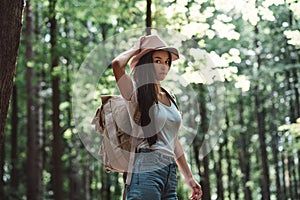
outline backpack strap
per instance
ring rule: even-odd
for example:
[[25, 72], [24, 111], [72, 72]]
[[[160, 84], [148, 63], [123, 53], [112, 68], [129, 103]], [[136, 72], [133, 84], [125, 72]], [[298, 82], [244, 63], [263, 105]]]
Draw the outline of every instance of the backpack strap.
[[169, 98], [174, 104], [179, 111], [179, 108], [176, 102], [176, 99], [174, 95], [164, 88], [162, 87], [160, 88], [166, 93]]
[[132, 146], [130, 147], [132, 147], [130, 152], [130, 156], [129, 160], [128, 167], [125, 179], [125, 185], [129, 185], [131, 182], [132, 176], [134, 165], [135, 158], [137, 149], [137, 146], [142, 142], [138, 140], [139, 139], [133, 136], [132, 138], [131, 136], [131, 142]]

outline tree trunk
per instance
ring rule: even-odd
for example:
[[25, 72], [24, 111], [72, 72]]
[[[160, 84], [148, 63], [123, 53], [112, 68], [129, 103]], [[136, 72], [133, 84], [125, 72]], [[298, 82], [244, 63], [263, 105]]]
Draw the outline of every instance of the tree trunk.
[[121, 189], [120, 184], [121, 184], [125, 184], [122, 182], [120, 183], [119, 180], [119, 174], [117, 173], [115, 173], [114, 177], [114, 181], [115, 189], [114, 196], [115, 198], [113, 199], [120, 199], [120, 198], [122, 194], [122, 187]]
[[223, 142], [219, 144], [219, 149], [218, 154], [219, 152], [219, 158], [217, 162], [215, 163], [216, 169], [217, 192], [217, 199], [220, 200], [224, 200], [224, 190], [222, 178], [223, 178], [222, 164], [223, 154], [223, 150], [224, 142]]
[[[91, 160], [90, 156], [88, 153], [85, 157], [85, 164], [83, 165], [83, 169], [84, 177], [83, 175], [84, 181], [83, 180], [84, 193], [84, 199], [88, 200], [91, 199], [91, 193], [90, 189], [91, 179], [90, 167], [89, 167]], [[105, 182], [105, 176], [100, 176], [102, 177], [101, 182], [101, 198], [99, 199], [106, 199], [105, 196], [105, 192], [103, 186], [104, 188]], [[104, 170], [101, 170], [101, 173], [104, 174]]]
[[10, 185], [13, 191], [18, 191], [19, 183], [19, 173], [18, 164], [19, 160], [18, 153], [18, 107], [17, 88], [14, 84], [12, 98], [12, 102], [11, 107], [12, 105], [11, 120], [11, 125], [12, 127], [11, 134], [11, 180]]
[[[232, 178], [232, 173], [231, 162], [229, 149], [228, 138], [228, 133], [229, 132], [225, 131], [224, 136], [224, 140], [223, 145], [225, 148], [225, 159], [228, 164], [227, 171], [228, 180], [227, 189], [228, 197], [227, 195], [226, 199], [230, 199], [231, 198], [232, 186], [231, 188]], [[225, 119], [226, 127], [230, 128], [229, 121], [228, 113], [225, 113]]]
[[292, 123], [296, 121], [296, 112], [295, 105], [293, 99], [291, 95], [292, 95], [292, 85], [290, 79], [292, 79], [291, 74], [291, 72], [287, 70], [285, 73], [286, 77], [287, 85], [287, 92], [290, 92], [290, 95], [287, 96], [287, 98], [289, 102], [289, 111], [290, 111], [289, 115], [290, 119], [289, 121]]
[[202, 84], [198, 86], [199, 95], [200, 109], [201, 122], [198, 134], [197, 135], [193, 144], [193, 148], [195, 156], [197, 166], [200, 171], [199, 151], [201, 144], [200, 133], [203, 139], [202, 138], [203, 160], [203, 167], [204, 169], [203, 176], [199, 175], [202, 179], [201, 184], [203, 192], [202, 200], [210, 200], [211, 198], [210, 187], [209, 158], [207, 154], [207, 141], [205, 141], [205, 133], [207, 132], [208, 128], [208, 122], [206, 104], [206, 97], [205, 99], [206, 92], [203, 85]]
[[111, 185], [111, 180], [109, 174], [106, 174], [106, 185], [105, 189], [106, 193], [105, 191], [106, 195], [106, 199], [111, 199], [111, 193], [110, 189]]
[[[233, 187], [234, 199], [236, 200], [240, 200], [239, 193], [240, 195], [239, 188], [239, 184], [235, 181], [233, 183]], [[236, 174], [235, 173], [234, 180], [235, 180], [239, 179], [238, 178]]]
[[[228, 168], [227, 166], [228, 183], [227, 189], [228, 193], [228, 199], [231, 199], [232, 189], [233, 178], [232, 173], [232, 167], [230, 154], [229, 145], [228, 137], [226, 135], [224, 139], [225, 151], [225, 159], [227, 162]], [[229, 120], [227, 114], [226, 115], [226, 121], [228, 128], [229, 126]]]
[[[241, 150], [239, 154], [239, 161], [242, 173], [243, 173], [243, 186], [245, 198], [243, 199], [248, 200], [252, 200], [251, 191], [248, 184], [247, 186], [247, 184], [250, 179], [250, 158], [248, 150], [249, 143], [247, 142], [250, 141], [250, 138], [246, 136], [248, 136], [248, 134], [243, 131], [242, 130], [240, 138], [241, 146]], [[239, 119], [239, 123], [243, 130], [244, 125], [245, 127], [243, 114], [244, 112], [244, 106], [242, 94], [241, 94], [239, 99], [238, 112]]]
[[297, 186], [296, 188], [297, 184], [296, 179], [295, 168], [294, 157], [290, 155], [289, 157], [288, 155], [288, 172], [290, 179], [290, 186], [289, 188], [291, 196], [291, 199], [298, 199], [297, 196]]
[[0, 95], [1, 99], [0, 104], [0, 153], [1, 157], [0, 162], [0, 196], [4, 198], [4, 179], [3, 181], [4, 169], [4, 131], [9, 105], [10, 97], [12, 93], [14, 84], [13, 82], [15, 74], [16, 68], [16, 63], [18, 52], [19, 47], [22, 22], [22, 15], [24, 4], [24, 0], [16, 1], [2, 0], [0, 8], [0, 59]]
[[259, 140], [260, 152], [261, 161], [263, 173], [262, 182], [262, 192], [263, 200], [269, 200], [270, 198], [270, 188], [269, 190], [270, 182], [269, 176], [268, 161], [268, 157], [266, 148], [265, 127], [265, 108], [264, 110], [262, 101], [259, 96], [258, 86], [255, 86], [254, 92], [255, 91], [254, 97], [255, 99], [255, 108], [256, 116], [258, 127]]
[[37, 127], [36, 128], [36, 172], [37, 188], [37, 192], [41, 198], [40, 199], [44, 198], [43, 197], [43, 178], [44, 158], [44, 118], [45, 120], [44, 114], [45, 116], [44, 109], [45, 105], [44, 101], [44, 97], [40, 97], [40, 93], [43, 89], [43, 83], [44, 77], [40, 75], [40, 78], [38, 86], [36, 91], [36, 95], [38, 98], [38, 102], [36, 106], [35, 104], [36, 110], [36, 111], [35, 115]]
[[57, 32], [57, 24], [55, 6], [56, 8], [56, 0], [50, 0], [49, 4], [49, 8], [50, 36], [50, 41], [51, 47], [50, 51], [51, 55], [51, 75], [52, 97], [52, 111], [53, 109], [52, 118], [52, 130], [53, 134], [52, 151], [53, 167], [52, 172], [52, 176], [53, 180], [52, 184], [54, 192], [54, 199], [59, 200], [63, 199], [63, 183], [62, 162], [61, 158], [62, 156], [62, 138], [60, 124], [60, 119], [59, 117], [60, 113], [59, 109], [60, 99], [60, 92], [59, 85], [60, 81], [59, 76], [55, 70], [59, 63], [59, 59], [58, 54], [56, 49], [57, 47], [57, 38], [56, 40]]
[[[257, 123], [258, 127], [259, 141], [261, 157], [261, 162], [263, 171], [262, 184], [262, 196], [263, 200], [270, 200], [270, 182], [268, 164], [268, 157], [266, 148], [265, 127], [265, 111], [261, 97], [261, 90], [260, 92], [258, 88], [259, 82], [258, 80], [256, 84], [254, 87], [254, 91], [255, 109]], [[259, 48], [259, 43], [257, 38], [259, 37], [259, 30], [257, 26], [255, 26], [255, 36], [256, 34], [255, 42], [255, 46], [258, 50]], [[258, 67], [257, 71], [258, 70], [259, 72], [261, 65], [261, 59], [260, 54], [256, 55]]]
[[[275, 103], [273, 100], [272, 103], [271, 120], [272, 139], [271, 144], [272, 142], [272, 150], [275, 168], [276, 174], [275, 172], [276, 180], [276, 195], [278, 199], [284, 199], [282, 193], [283, 193], [280, 178], [280, 172], [279, 159], [280, 155], [278, 146], [280, 138], [278, 135], [277, 126], [275, 123], [275, 119], [278, 117], [277, 114], [278, 111], [276, 110]], [[275, 93], [277, 90], [276, 85], [276, 81], [272, 81], [272, 85], [274, 88], [272, 90], [272, 98], [275, 99], [276, 99]], [[277, 76], [275, 73], [273, 80], [278, 80], [277, 79]]]
[[[295, 118], [294, 119], [292, 118], [291, 120], [292, 123], [294, 123], [296, 119], [296, 118], [300, 117], [300, 109], [299, 92], [298, 77], [297, 72], [299, 69], [297, 70], [297, 68], [293, 68], [291, 73], [293, 74], [289, 77], [292, 77], [293, 81], [292, 83], [294, 88], [295, 100], [293, 104], [292, 101], [293, 98], [289, 98], [292, 99], [289, 101], [291, 101], [290, 105], [292, 117], [294, 114]], [[292, 65], [297, 63], [297, 59], [293, 56], [291, 56], [291, 52], [295, 52], [294, 53], [299, 55], [298, 59], [298, 63], [299, 61], [300, 56], [297, 49], [294, 47], [292, 47], [287, 43], [287, 40], [284, 47], [289, 48], [289, 47], [293, 48], [289, 51], [286, 51], [286, 59], [291, 60]], [[294, 17], [293, 13], [290, 9], [289, 14], [289, 24], [291, 29], [295, 26], [295, 22], [298, 20], [294, 19]], [[288, 83], [288, 86], [291, 90], [290, 86], [290, 82], [289, 79], [287, 79]], [[297, 27], [297, 22], [296, 24]]]
[[1, 99], [0, 104], [0, 148], [1, 150], [4, 140], [4, 130], [7, 117], [8, 110], [10, 98], [13, 88], [13, 83], [16, 67], [16, 63], [18, 52], [19, 45], [20, 41], [22, 15], [23, 9], [24, 0], [17, 1], [3, 0], [0, 7], [0, 47], [1, 51], [0, 56], [0, 95]]
[[[36, 94], [34, 95], [38, 98], [35, 102], [35, 108], [36, 130], [36, 165], [37, 163], [36, 170], [36, 178], [38, 182], [38, 186], [37, 190], [40, 194], [42, 197], [43, 193], [43, 177], [44, 159], [44, 155], [45, 133], [44, 135], [45, 129], [45, 123], [46, 119], [45, 114], [45, 98], [42, 94], [43, 90], [44, 92], [46, 86], [43, 84], [46, 82], [45, 77], [45, 72], [43, 68], [39, 68], [39, 69], [38, 73], [36, 77], [38, 77], [37, 83], [35, 88]], [[34, 29], [35, 41], [37, 41], [41, 40], [40, 29], [41, 24], [40, 19], [42, 18], [41, 13], [41, 2], [37, 2], [33, 5], [35, 5], [34, 9]], [[44, 52], [40, 51], [41, 55]]]
[[[295, 96], [295, 111], [296, 117], [300, 118], [300, 105], [299, 84], [297, 70], [295, 67], [292, 71], [293, 77], [293, 84]], [[298, 70], [299, 72], [299, 69]]]
[[287, 166], [285, 152], [283, 151], [281, 155], [282, 169], [281, 174], [282, 172], [281, 178], [282, 176], [282, 184], [283, 182], [282, 189], [283, 187], [282, 191], [283, 191], [281, 198], [282, 196], [282, 199], [288, 199], [289, 195], [287, 193], [288, 191], [287, 190], [286, 175], [286, 164]]
[[[79, 161], [80, 162], [78, 158], [78, 154], [76, 152], [76, 155], [71, 155], [71, 152], [70, 153], [69, 157], [70, 156], [69, 173], [69, 199], [72, 200], [77, 200], [84, 199], [82, 194], [83, 189], [81, 187], [79, 175], [79, 173], [78, 173], [80, 169], [78, 165]], [[74, 151], [78, 152], [77, 145], [74, 145], [75, 150], [73, 149], [69, 151], [73, 151]]]
[[[288, 85], [288, 90], [291, 91], [290, 102], [290, 118], [291, 123], [295, 123], [298, 117], [299, 119], [300, 115], [300, 110], [299, 93], [298, 76], [297, 71], [299, 71], [296, 67], [290, 70], [292, 71], [290, 72], [287, 71], [290, 78], [287, 79]], [[288, 164], [291, 183], [290, 189], [291, 193], [291, 198], [294, 199], [299, 199], [300, 195], [299, 192], [299, 174], [297, 178], [296, 171], [296, 166], [291, 152], [289, 152], [288, 160], [289, 166]], [[292, 53], [298, 54], [298, 50], [293, 46], [292, 47], [286, 42], [286, 48], [290, 48], [290, 51], [289, 51], [285, 54], [287, 59], [290, 60], [291, 64], [295, 65], [298, 60], [299, 63], [299, 56], [298, 59], [296, 57], [292, 56], [291, 57]], [[293, 28], [297, 22], [294, 18], [293, 12], [290, 9], [289, 14], [289, 23], [290, 27], [288, 28]], [[298, 172], [300, 171], [300, 166], [298, 163], [298, 167], [299, 171]], [[297, 138], [294, 139], [297, 141]], [[299, 149], [298, 152], [299, 154]]]
[[149, 35], [151, 34], [152, 18], [152, 13], [151, 8], [152, 0], [147, 0], [146, 16], [146, 34]]
[[[5, 155], [5, 145], [1, 145], [0, 148], [0, 196], [3, 197], [4, 197], [4, 171]], [[3, 136], [3, 142], [5, 138], [5, 137], [4, 133]]]
[[[27, 110], [27, 150], [26, 177], [27, 199], [31, 199], [35, 200], [42, 199], [41, 188], [40, 190], [41, 184], [40, 178], [41, 171], [38, 164], [38, 133], [36, 119], [36, 111], [37, 113], [34, 97], [36, 94], [35, 90], [33, 86], [34, 76], [33, 66], [26, 65], [26, 78]], [[25, 46], [26, 50], [25, 56], [28, 65], [31, 60], [33, 56], [33, 49], [32, 45], [33, 37], [32, 39], [33, 33], [33, 22], [31, 8], [31, 4], [30, 0], [27, 0], [26, 3], [25, 14], [26, 12], [26, 19], [25, 36], [26, 42]]]
[[[79, 139], [76, 134], [73, 133], [72, 120], [72, 111], [71, 84], [72, 86], [71, 79], [71, 70], [70, 58], [66, 57], [67, 62], [66, 63], [66, 87], [67, 85], [66, 92], [66, 102], [70, 102], [70, 106], [67, 109], [67, 128], [71, 130], [72, 132], [71, 143], [72, 143], [69, 147], [69, 165], [68, 169], [69, 175], [69, 199], [72, 200], [79, 200], [83, 199], [83, 189], [81, 186], [80, 175], [79, 170], [80, 172], [80, 167], [79, 165], [80, 161], [80, 157], [79, 155], [80, 151], [79, 147], [80, 143], [78, 144]], [[70, 32], [71, 32], [68, 19], [66, 19], [65, 27], [65, 31], [67, 34], [67, 38], [69, 42], [70, 36]], [[105, 30], [101, 31], [103, 37], [103, 41], [106, 37], [106, 33]], [[70, 52], [71, 50], [71, 45], [67, 42], [67, 48]], [[72, 56], [71, 52], [66, 56]]]
[[42, 200], [43, 196], [43, 178], [44, 158], [44, 145], [45, 141], [44, 137], [45, 127], [45, 98], [41, 95], [40, 95], [44, 88], [45, 75], [42, 68], [41, 72], [38, 72], [38, 83], [36, 89], [35, 87], [36, 92], [35, 96], [37, 97], [37, 101], [35, 104], [35, 109], [36, 107], [35, 114], [36, 134], [36, 166], [36, 179], [38, 183], [37, 184], [37, 190]]
[[[298, 182], [300, 186], [300, 165], [298, 162]], [[299, 159], [300, 156], [300, 151], [299, 149], [297, 153]], [[299, 198], [300, 196], [300, 190], [298, 187], [298, 194], [297, 192]]]

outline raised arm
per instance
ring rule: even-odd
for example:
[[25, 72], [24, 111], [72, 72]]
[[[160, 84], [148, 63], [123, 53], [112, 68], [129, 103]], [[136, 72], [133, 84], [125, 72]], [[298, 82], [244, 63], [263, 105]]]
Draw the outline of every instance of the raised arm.
[[202, 190], [200, 185], [196, 182], [188, 165], [184, 152], [180, 143], [178, 139], [176, 141], [175, 152], [176, 162], [181, 173], [183, 174], [185, 181], [192, 191], [192, 193], [190, 197], [191, 200], [198, 200], [201, 198], [202, 194]]
[[115, 58], [112, 62], [112, 66], [114, 75], [121, 94], [124, 98], [128, 100], [131, 98], [133, 91], [133, 84], [131, 79], [127, 73], [126, 75], [126, 71], [125, 69], [127, 64], [131, 57], [132, 57], [140, 50], [136, 49], [131, 49], [122, 53]]

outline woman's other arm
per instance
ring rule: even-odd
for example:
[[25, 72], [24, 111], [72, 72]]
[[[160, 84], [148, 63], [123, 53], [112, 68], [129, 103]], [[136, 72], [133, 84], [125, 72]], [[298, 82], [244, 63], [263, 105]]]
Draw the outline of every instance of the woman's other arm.
[[183, 174], [185, 181], [188, 185], [192, 191], [192, 193], [190, 197], [190, 199], [195, 200], [197, 200], [201, 198], [202, 194], [202, 190], [200, 185], [196, 182], [188, 165], [184, 152], [180, 143], [178, 139], [177, 138], [176, 143], [175, 150], [176, 162], [181, 173]]
[[132, 57], [137, 54], [137, 52], [140, 50], [138, 49], [133, 48], [122, 53], [115, 58], [112, 62], [112, 66], [114, 75], [119, 89], [121, 94], [125, 99], [130, 100], [131, 97], [133, 93], [133, 84], [131, 79], [127, 73], [126, 75], [126, 71], [125, 69], [127, 64], [131, 57]]

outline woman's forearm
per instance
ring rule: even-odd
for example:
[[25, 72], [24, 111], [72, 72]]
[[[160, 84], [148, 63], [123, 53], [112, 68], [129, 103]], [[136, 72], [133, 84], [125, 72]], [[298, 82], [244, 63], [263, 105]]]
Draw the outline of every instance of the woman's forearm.
[[115, 58], [113, 59], [112, 64], [113, 69], [117, 69], [118, 70], [123, 69], [125, 68], [127, 64], [131, 57], [132, 58], [139, 50], [137, 49], [130, 49], [122, 53]]
[[193, 180], [193, 176], [189, 167], [185, 158], [184, 153], [183, 155], [179, 157], [176, 161], [177, 164], [180, 171], [183, 175], [186, 182], [189, 182], [192, 178]]
[[188, 165], [184, 152], [180, 143], [178, 139], [176, 142], [175, 153], [176, 158], [176, 162], [180, 171], [183, 175], [185, 179], [186, 182], [189, 182], [190, 179], [193, 179], [193, 176], [189, 166]]
[[201, 187], [198, 183], [194, 178], [193, 176], [190, 168], [185, 157], [185, 155], [181, 145], [178, 139], [177, 138], [175, 150], [176, 162], [181, 173], [183, 174], [185, 181], [192, 191], [190, 198], [192, 200], [199, 200], [202, 196], [202, 191]]
[[112, 62], [112, 66], [114, 75], [116, 80], [121, 94], [124, 98], [128, 100], [131, 98], [133, 91], [133, 86], [131, 78], [126, 74], [126, 72], [125, 68], [130, 58], [134, 56], [138, 50], [136, 49], [131, 49], [129, 50], [124, 52], [117, 56]]

